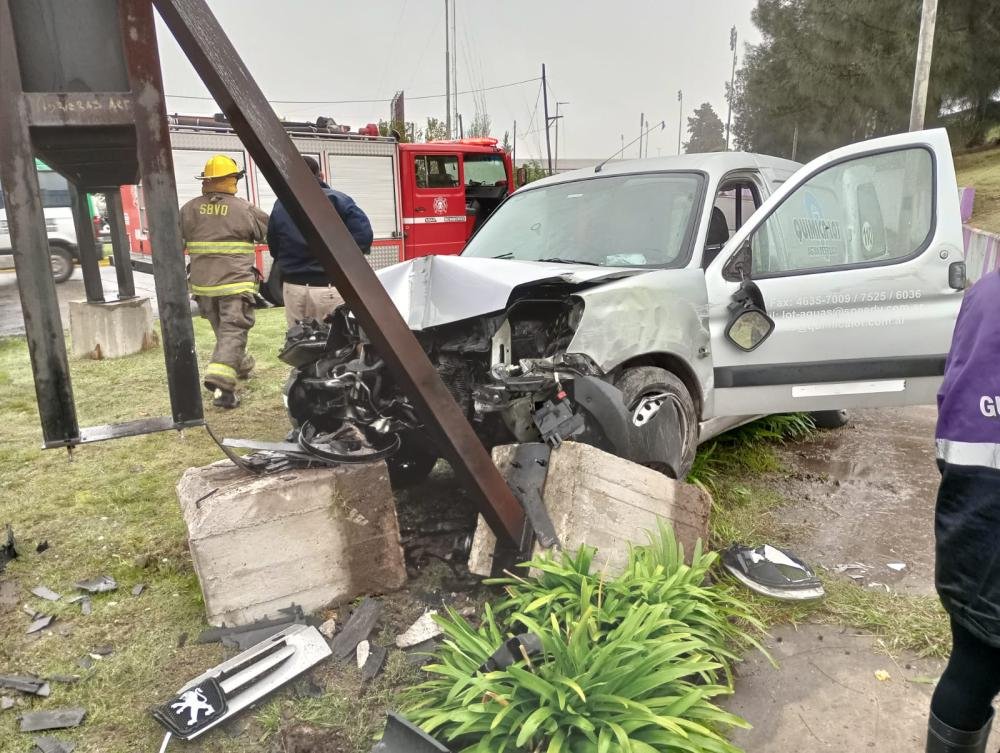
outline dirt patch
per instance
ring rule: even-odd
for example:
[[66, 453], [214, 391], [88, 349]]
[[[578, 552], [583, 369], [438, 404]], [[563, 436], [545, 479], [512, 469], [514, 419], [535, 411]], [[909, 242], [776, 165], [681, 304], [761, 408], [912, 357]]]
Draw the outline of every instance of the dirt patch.
[[845, 572], [864, 585], [885, 584], [895, 591], [919, 595], [933, 595], [934, 552], [933, 523], [935, 498], [939, 476], [934, 459], [934, 431], [937, 411], [932, 405], [907, 408], [852, 412], [851, 423], [842, 429], [818, 432], [812, 439], [779, 447], [778, 454], [788, 473], [770, 478], [764, 483], [791, 503], [775, 516], [793, 527], [795, 537], [787, 544], [808, 562], [834, 572], [841, 566], [858, 563], [866, 567]]
[[348, 740], [335, 730], [317, 728], [304, 725], [296, 725], [281, 731], [279, 751], [283, 753], [345, 753], [354, 753], [354, 748]]

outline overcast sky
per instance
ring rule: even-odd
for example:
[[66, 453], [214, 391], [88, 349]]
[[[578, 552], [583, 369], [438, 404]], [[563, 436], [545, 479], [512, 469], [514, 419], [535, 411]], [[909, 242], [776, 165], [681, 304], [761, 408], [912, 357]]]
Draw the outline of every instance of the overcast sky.
[[[638, 135], [641, 111], [652, 122], [666, 121], [666, 129], [650, 134], [649, 155], [676, 153], [678, 129], [677, 89], [683, 89], [685, 118], [702, 102], [710, 102], [725, 122], [724, 85], [731, 73], [729, 27], [737, 26], [741, 59], [744, 44], [760, 39], [749, 18], [755, 0], [627, 0], [611, 3], [574, 0], [456, 0], [459, 92], [539, 78], [542, 62], [547, 64], [552, 115], [556, 100], [565, 101], [558, 154], [565, 157], [598, 158], [607, 156]], [[295, 100], [274, 105], [276, 112], [287, 119], [304, 120], [324, 115], [353, 127], [388, 118], [389, 102], [362, 102], [353, 100], [387, 100], [399, 89], [406, 91], [406, 118], [422, 126], [428, 116], [445, 117], [445, 44], [444, 0], [283, 0], [209, 0], [214, 11], [269, 100]], [[539, 81], [458, 97], [465, 125], [475, 116], [475, 100], [484, 98], [494, 134], [500, 138], [517, 123], [517, 157], [544, 157], [545, 143]], [[167, 94], [207, 97], [206, 90], [161, 22], [159, 39]], [[213, 102], [168, 96], [169, 112], [207, 114], [218, 111]], [[626, 156], [637, 156], [637, 145], [626, 150]]]

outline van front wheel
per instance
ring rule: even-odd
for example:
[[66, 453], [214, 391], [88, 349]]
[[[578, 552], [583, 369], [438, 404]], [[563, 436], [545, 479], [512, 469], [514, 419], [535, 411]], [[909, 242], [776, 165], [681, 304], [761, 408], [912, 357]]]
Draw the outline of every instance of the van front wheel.
[[62, 283], [69, 279], [73, 272], [74, 268], [74, 261], [70, 252], [66, 249], [60, 246], [50, 246], [50, 262], [53, 277], [56, 283]]

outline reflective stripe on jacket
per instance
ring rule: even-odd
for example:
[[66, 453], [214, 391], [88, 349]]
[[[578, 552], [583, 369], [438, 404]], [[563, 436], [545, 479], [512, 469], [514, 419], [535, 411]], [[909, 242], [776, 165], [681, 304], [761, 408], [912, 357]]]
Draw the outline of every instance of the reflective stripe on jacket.
[[254, 264], [255, 244], [265, 241], [268, 215], [244, 199], [226, 193], [207, 193], [188, 202], [181, 209], [182, 232], [190, 259], [189, 279], [192, 294], [206, 296], [224, 296], [256, 292], [257, 286]]

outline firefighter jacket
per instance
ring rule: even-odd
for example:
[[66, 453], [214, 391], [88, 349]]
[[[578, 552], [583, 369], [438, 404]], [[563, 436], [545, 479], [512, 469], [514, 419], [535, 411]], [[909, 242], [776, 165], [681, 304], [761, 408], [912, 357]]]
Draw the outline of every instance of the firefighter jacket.
[[226, 193], [210, 192], [188, 202], [181, 209], [182, 231], [190, 261], [189, 281], [193, 295], [213, 297], [257, 292], [257, 281], [254, 265], [255, 243], [264, 242], [268, 218], [267, 214], [245, 200]]
[[936, 433], [937, 458], [942, 475], [935, 517], [936, 551], [936, 585], [943, 604], [955, 620], [986, 643], [1000, 647], [1000, 518], [1000, 325], [1000, 272], [991, 272], [966, 292], [958, 317], [938, 399], [939, 415]]
[[[285, 281], [295, 284], [330, 284], [325, 271], [309, 250], [306, 241], [280, 200], [274, 205], [267, 228], [268, 250], [279, 267]], [[338, 213], [363, 254], [368, 254], [373, 240], [373, 231], [368, 217], [350, 196], [335, 190], [321, 180], [320, 184], [324, 192]]]

